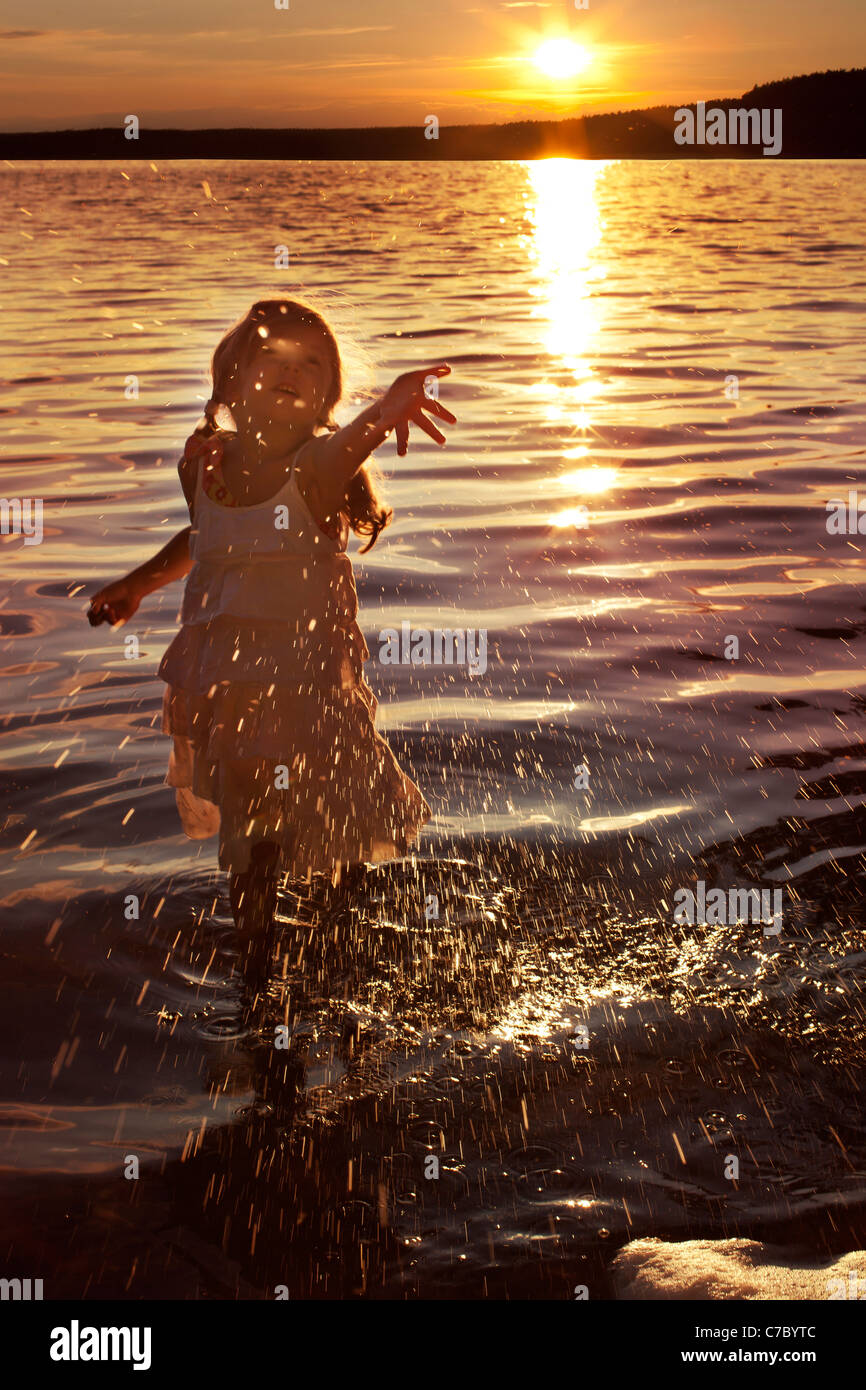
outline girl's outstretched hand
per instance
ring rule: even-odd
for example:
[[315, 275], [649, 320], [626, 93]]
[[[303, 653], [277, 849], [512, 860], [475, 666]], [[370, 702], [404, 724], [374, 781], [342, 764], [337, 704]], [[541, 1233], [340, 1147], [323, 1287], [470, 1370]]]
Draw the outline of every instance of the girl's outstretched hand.
[[400, 375], [380, 400], [379, 427], [386, 429], [395, 428], [398, 455], [402, 456], [407, 453], [409, 437], [409, 423], [414, 423], [440, 445], [446, 444], [445, 435], [421, 412], [425, 411], [450, 424], [456, 423], [456, 417], [426, 392], [424, 382], [431, 377], [439, 377], [450, 374], [450, 367], [444, 362], [433, 366], [408, 372]]
[[107, 621], [113, 626], [121, 622], [127, 622], [137, 610], [143, 596], [137, 587], [127, 577], [107, 585], [91, 597], [91, 605], [87, 616], [91, 625], [95, 626]]

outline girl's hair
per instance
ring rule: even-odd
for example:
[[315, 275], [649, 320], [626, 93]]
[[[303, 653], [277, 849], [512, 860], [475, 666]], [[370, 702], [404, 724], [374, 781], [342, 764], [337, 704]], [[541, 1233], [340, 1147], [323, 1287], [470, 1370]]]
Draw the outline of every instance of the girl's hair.
[[[217, 431], [216, 415], [220, 406], [231, 408], [239, 400], [236, 393], [238, 375], [252, 360], [262, 340], [292, 324], [308, 325], [319, 329], [331, 371], [331, 382], [317, 424], [333, 433], [339, 429], [332, 413], [341, 396], [343, 387], [341, 358], [335, 336], [323, 317], [311, 307], [294, 300], [258, 300], [243, 318], [222, 338], [213, 354], [211, 369], [213, 384], [211, 397], [205, 408], [205, 423], [194, 431], [205, 439]], [[391, 522], [393, 511], [381, 502], [375, 489], [369, 465], [364, 464], [349, 482], [342, 508], [353, 531], [360, 536], [370, 536], [370, 540], [360, 553], [365, 553], [373, 547], [381, 531]]]

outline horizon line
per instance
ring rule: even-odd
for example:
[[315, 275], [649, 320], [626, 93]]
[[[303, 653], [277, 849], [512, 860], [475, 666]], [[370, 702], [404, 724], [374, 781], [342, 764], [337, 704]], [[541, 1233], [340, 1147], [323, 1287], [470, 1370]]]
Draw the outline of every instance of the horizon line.
[[[702, 97], [680, 102], [664, 101], [654, 105], [635, 107], [616, 106], [603, 111], [595, 110], [573, 115], [535, 115], [503, 120], [439, 122], [439, 126], [452, 130], [469, 130], [503, 126], [538, 124], [560, 124], [570, 121], [587, 121], [608, 116], [686, 109], [702, 103], [722, 105], [743, 100], [748, 96], [765, 88], [822, 77], [866, 75], [866, 67], [817, 70], [759, 82], [737, 96]], [[273, 125], [213, 125], [195, 126], [173, 125], [148, 125], [141, 128], [154, 133], [213, 134], [227, 132], [315, 133], [320, 132], [386, 132], [424, 129], [417, 122], [388, 125], [315, 125], [311, 126]], [[70, 134], [85, 135], [122, 129], [122, 122], [117, 125], [61, 126], [50, 128], [23, 130], [0, 129], [0, 137], [22, 138]]]

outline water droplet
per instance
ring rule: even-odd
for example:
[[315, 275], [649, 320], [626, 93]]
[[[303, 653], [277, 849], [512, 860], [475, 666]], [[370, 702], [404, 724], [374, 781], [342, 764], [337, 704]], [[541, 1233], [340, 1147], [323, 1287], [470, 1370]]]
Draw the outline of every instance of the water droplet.
[[750, 1060], [747, 1054], [737, 1049], [730, 1049], [721, 1050], [717, 1055], [717, 1060], [724, 1065], [730, 1067], [744, 1067], [750, 1065]]
[[198, 1036], [212, 1040], [220, 1040], [245, 1036], [249, 1030], [244, 1025], [240, 1018], [229, 1016], [217, 1016], [195, 1026], [193, 1030]]
[[702, 1117], [702, 1121], [704, 1126], [711, 1134], [723, 1129], [729, 1128], [731, 1122], [723, 1112], [717, 1111], [708, 1111]]
[[558, 1157], [557, 1153], [551, 1148], [539, 1145], [534, 1145], [526, 1148], [514, 1150], [506, 1156], [504, 1161], [508, 1167], [526, 1173], [531, 1170], [548, 1165], [554, 1166]]
[[443, 1151], [445, 1147], [445, 1139], [444, 1132], [439, 1124], [434, 1121], [425, 1121], [411, 1126], [409, 1133], [409, 1142], [416, 1147], [437, 1152]]
[[261, 1099], [257, 1099], [249, 1104], [238, 1108], [235, 1112], [238, 1119], [245, 1120], [250, 1120], [260, 1118], [266, 1118], [274, 1114], [274, 1107], [267, 1102]]
[[591, 1195], [582, 1183], [581, 1175], [575, 1170], [562, 1167], [538, 1168], [522, 1174], [517, 1180], [517, 1191], [522, 1198], [531, 1201], [548, 1201], [567, 1194], [572, 1197]]

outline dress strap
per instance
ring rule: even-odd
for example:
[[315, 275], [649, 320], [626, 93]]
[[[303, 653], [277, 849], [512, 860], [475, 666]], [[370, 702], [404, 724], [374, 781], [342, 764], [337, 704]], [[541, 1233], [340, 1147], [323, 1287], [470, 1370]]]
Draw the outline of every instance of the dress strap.
[[212, 442], [215, 436], [204, 437], [200, 434], [195, 432], [186, 439], [183, 454], [184, 459], [191, 462], [196, 460], [209, 450]]
[[195, 495], [197, 499], [203, 495], [224, 505], [237, 506], [236, 502], [225, 485], [222, 475], [221, 464], [223, 452], [223, 442], [220, 431], [207, 437], [194, 433], [186, 442], [184, 450], [184, 459], [195, 466]]

